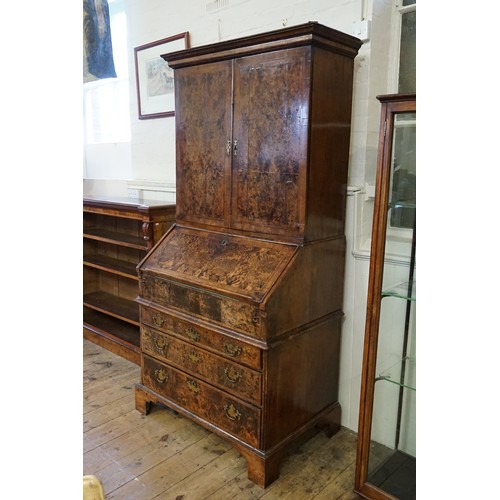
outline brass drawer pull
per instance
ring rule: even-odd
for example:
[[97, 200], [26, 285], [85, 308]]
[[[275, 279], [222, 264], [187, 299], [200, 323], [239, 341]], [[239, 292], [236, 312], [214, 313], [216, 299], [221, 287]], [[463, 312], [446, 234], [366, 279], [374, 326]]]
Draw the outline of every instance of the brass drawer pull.
[[242, 353], [242, 348], [238, 346], [231, 344], [224, 343], [223, 346], [224, 351], [230, 356], [233, 357], [238, 356]]
[[194, 341], [199, 341], [201, 337], [199, 333], [194, 328], [190, 327], [188, 327], [186, 331], [187, 334], [190, 339]]
[[166, 372], [162, 369], [156, 369], [154, 372], [156, 379], [159, 383], [166, 383], [168, 380], [168, 376]]
[[201, 390], [201, 389], [195, 380], [189, 379], [187, 381], [187, 385], [190, 390], [195, 394], [199, 394]]
[[256, 324], [259, 322], [259, 314], [256, 310], [256, 313], [255, 311], [252, 317], [252, 321], [255, 325]]
[[165, 322], [165, 318], [161, 315], [157, 313], [154, 313], [153, 316], [153, 321], [155, 326], [161, 327], [163, 326]]
[[195, 350], [192, 350], [189, 354], [189, 356], [188, 356], [191, 362], [196, 363], [198, 363], [202, 361], [202, 360], [198, 354]]
[[161, 354], [165, 355], [169, 345], [169, 342], [167, 341], [163, 338], [159, 336], [156, 336], [154, 340], [154, 344], [156, 348]]
[[223, 370], [227, 378], [230, 382], [235, 383], [239, 382], [242, 378], [242, 374], [235, 369], [235, 368], [231, 366], [232, 367], [227, 367]]
[[240, 419], [241, 415], [241, 413], [235, 408], [233, 404], [229, 404], [231, 405], [225, 405], [224, 408], [226, 416], [231, 420], [235, 421]]

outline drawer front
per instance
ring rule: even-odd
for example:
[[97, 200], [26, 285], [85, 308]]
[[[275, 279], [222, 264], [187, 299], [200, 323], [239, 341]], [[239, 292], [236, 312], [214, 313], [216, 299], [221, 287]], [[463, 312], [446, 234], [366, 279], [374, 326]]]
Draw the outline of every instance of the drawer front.
[[143, 352], [149, 354], [180, 368], [203, 379], [208, 382], [232, 393], [237, 396], [260, 406], [261, 400], [261, 374], [255, 371], [182, 341], [148, 327], [141, 326], [141, 346]]
[[179, 319], [149, 307], [141, 306], [141, 323], [152, 327], [162, 332], [179, 336], [191, 343], [203, 347], [207, 347], [226, 357], [229, 357], [238, 363], [242, 363], [251, 367], [261, 369], [261, 352], [259, 348], [231, 338], [219, 333]]
[[259, 447], [260, 441], [260, 410], [209, 385], [200, 380], [148, 356], [143, 354], [142, 383], [160, 395], [175, 402], [187, 410], [215, 425], [221, 429], [241, 439], [252, 446]]
[[141, 297], [166, 307], [175, 308], [198, 317], [212, 321], [230, 329], [235, 330], [260, 338], [260, 309], [254, 305], [228, 297], [207, 292], [203, 290], [182, 285], [159, 277], [141, 274], [140, 281]]

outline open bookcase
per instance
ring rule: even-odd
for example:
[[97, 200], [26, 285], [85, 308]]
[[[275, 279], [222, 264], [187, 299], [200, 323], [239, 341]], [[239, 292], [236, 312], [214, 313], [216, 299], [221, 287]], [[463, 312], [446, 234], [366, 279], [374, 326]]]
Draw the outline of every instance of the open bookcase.
[[99, 198], [85, 197], [83, 201], [83, 334], [85, 338], [137, 364], [140, 362], [139, 307], [134, 301], [138, 294], [138, 277], [136, 266], [172, 224], [175, 214], [175, 205], [157, 201], [143, 202], [117, 198]]

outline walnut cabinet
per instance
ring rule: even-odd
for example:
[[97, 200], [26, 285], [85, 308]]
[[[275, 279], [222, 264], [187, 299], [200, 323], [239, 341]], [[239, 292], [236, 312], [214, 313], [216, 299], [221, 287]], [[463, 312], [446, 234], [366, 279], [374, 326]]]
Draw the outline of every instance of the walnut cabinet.
[[322, 427], [333, 434], [340, 426], [340, 408], [337, 395], [345, 245], [344, 220], [350, 130], [353, 64], [361, 41], [314, 22], [298, 26], [164, 55], [175, 75], [177, 182], [176, 223], [139, 265], [142, 381], [136, 387], [136, 408], [146, 414], [152, 403], [162, 403], [230, 441], [247, 458], [249, 478], [264, 488], [278, 477], [280, 463], [285, 453]]
[[138, 277], [136, 266], [172, 224], [175, 214], [175, 205], [157, 201], [145, 202], [132, 201], [125, 198], [108, 198], [87, 197], [83, 198], [83, 337], [137, 364], [140, 359], [139, 307], [135, 302], [138, 292]]

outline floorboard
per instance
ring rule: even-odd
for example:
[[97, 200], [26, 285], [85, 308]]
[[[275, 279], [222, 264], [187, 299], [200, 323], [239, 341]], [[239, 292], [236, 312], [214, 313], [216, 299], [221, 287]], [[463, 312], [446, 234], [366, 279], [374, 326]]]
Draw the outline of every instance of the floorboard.
[[140, 367], [84, 339], [83, 384], [83, 475], [96, 475], [103, 485], [106, 500], [221, 500], [237, 498], [241, 500], [251, 499], [328, 500], [354, 500], [362, 498], [353, 492], [356, 445], [357, 439], [354, 432], [343, 427], [332, 439], [321, 432], [305, 443], [282, 462], [280, 477], [265, 490], [248, 480], [246, 460], [226, 441], [167, 408], [155, 405], [146, 417], [134, 409], [134, 384], [140, 380]]

